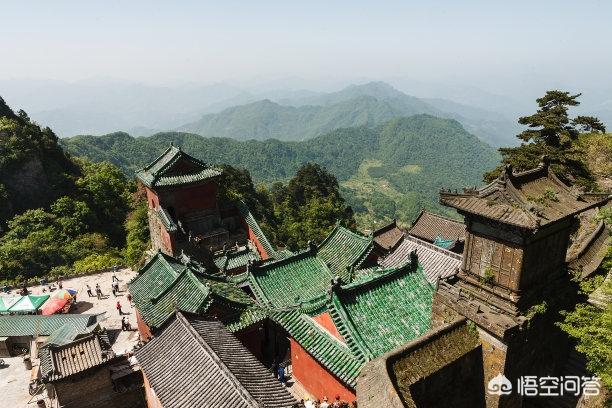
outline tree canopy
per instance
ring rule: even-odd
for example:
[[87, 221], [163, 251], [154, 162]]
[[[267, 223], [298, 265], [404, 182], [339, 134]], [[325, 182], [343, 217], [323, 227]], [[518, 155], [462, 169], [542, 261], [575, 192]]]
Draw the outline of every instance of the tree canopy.
[[83, 159], [72, 158], [59, 146], [57, 138], [50, 129], [41, 127], [31, 121], [24, 111], [14, 114], [0, 99], [0, 193], [3, 197], [0, 215], [0, 281], [17, 281], [50, 273], [67, 274], [76, 269], [87, 270], [105, 263], [109, 266], [115, 263], [123, 263], [121, 250], [126, 244], [126, 216], [133, 210], [132, 195], [134, 184], [117, 167], [105, 162], [93, 163]]
[[580, 133], [605, 132], [605, 127], [599, 119], [591, 116], [578, 116], [571, 119], [568, 113], [569, 108], [580, 105], [578, 99], [582, 94], [571, 94], [565, 91], [552, 90], [547, 92], [544, 96], [536, 100], [538, 108], [535, 114], [518, 118], [518, 122], [529, 127], [517, 136], [523, 143], [517, 147], [499, 149], [502, 155], [502, 164], [492, 171], [485, 174], [485, 181], [489, 182], [499, 175], [504, 165], [511, 164], [516, 170], [525, 170], [537, 166], [545, 157], [559, 176], [569, 182], [587, 187], [591, 189], [596, 188], [595, 177], [587, 164], [582, 146], [579, 142]]

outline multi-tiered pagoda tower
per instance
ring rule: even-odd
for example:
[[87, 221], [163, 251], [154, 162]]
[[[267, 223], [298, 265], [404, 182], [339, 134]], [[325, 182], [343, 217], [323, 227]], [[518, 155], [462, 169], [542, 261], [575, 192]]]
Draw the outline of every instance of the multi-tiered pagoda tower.
[[[567, 337], [553, 324], [558, 318], [558, 311], [571, 307], [575, 292], [567, 269], [566, 256], [571, 234], [577, 223], [576, 216], [583, 211], [605, 204], [610, 197], [602, 194], [581, 194], [571, 189], [557, 178], [546, 163], [534, 169], [515, 174], [508, 165], [494, 182], [480, 189], [467, 189], [462, 192], [441, 191], [440, 203], [454, 208], [464, 216], [467, 229], [462, 265], [457, 275], [440, 283], [434, 299], [432, 324], [435, 329], [458, 314], [476, 323], [483, 346], [484, 376], [485, 382], [502, 372], [516, 386], [517, 377], [527, 375], [550, 375], [556, 373], [568, 350]], [[501, 398], [487, 395], [487, 406], [522, 406], [522, 397], [515, 392]]]

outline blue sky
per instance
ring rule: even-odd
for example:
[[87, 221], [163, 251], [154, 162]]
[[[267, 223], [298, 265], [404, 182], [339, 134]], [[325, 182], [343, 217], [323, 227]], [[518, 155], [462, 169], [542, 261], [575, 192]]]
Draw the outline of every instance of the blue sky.
[[107, 77], [159, 84], [230, 81], [289, 76], [304, 78], [384, 78], [404, 76], [426, 80], [461, 80], [485, 84], [529, 77], [533, 81], [541, 77], [552, 78], [572, 85], [595, 86], [602, 81], [609, 89], [612, 69], [612, 2], [608, 1], [309, 1], [79, 1], [49, 1], [3, 2], [0, 36], [3, 40], [0, 62], [0, 79], [19, 78], [38, 78], [74, 81], [95, 77]]

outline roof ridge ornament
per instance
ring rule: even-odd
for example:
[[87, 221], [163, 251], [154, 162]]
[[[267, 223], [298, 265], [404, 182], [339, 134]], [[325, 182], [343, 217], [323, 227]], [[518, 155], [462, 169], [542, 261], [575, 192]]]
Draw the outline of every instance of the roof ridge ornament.
[[418, 257], [417, 250], [415, 247], [410, 253], [410, 266], [414, 268], [416, 268], [418, 265]]
[[333, 297], [333, 294], [337, 292], [341, 289], [342, 281], [341, 277], [336, 275], [330, 282], [330, 289], [328, 290], [328, 294], [330, 298], [330, 301]]
[[308, 246], [308, 251], [311, 253], [316, 254], [317, 250], [317, 246], [312, 240], [308, 240], [307, 244]]

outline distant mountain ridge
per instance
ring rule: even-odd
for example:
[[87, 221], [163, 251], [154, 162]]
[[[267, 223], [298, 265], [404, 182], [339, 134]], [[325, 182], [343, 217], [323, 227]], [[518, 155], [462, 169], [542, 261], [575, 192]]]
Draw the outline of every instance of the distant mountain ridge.
[[375, 222], [396, 217], [407, 224], [423, 206], [450, 213], [438, 204], [437, 194], [441, 187], [461, 187], [480, 183], [482, 173], [498, 164], [499, 156], [495, 150], [468, 132], [456, 121], [424, 114], [410, 117], [394, 118], [379, 125], [342, 128], [302, 142], [279, 141], [275, 139], [238, 141], [230, 138], [208, 138], [189, 133], [175, 132], [160, 133], [152, 136], [135, 138], [122, 132], [101, 136], [80, 136], [62, 139], [62, 145], [72, 154], [87, 157], [95, 161], [107, 160], [119, 166], [128, 174], [132, 174], [162, 152], [171, 142], [208, 163], [226, 163], [248, 169], [256, 182], [270, 182], [290, 178], [304, 162], [315, 162], [324, 166], [339, 179], [345, 196], [361, 218], [362, 226], [373, 227]]
[[354, 126], [374, 126], [393, 118], [421, 114], [427, 114], [458, 120], [471, 132], [492, 145], [500, 145], [513, 143], [513, 138], [519, 127], [498, 114], [440, 99], [423, 100], [406, 94], [383, 82], [371, 82], [361, 85], [352, 85], [337, 92], [281, 99], [276, 102], [267, 99], [225, 109], [221, 112], [204, 115], [200, 120], [181, 126], [176, 130], [194, 133], [209, 137], [228, 137], [240, 140], [262, 140], [273, 138], [289, 141], [305, 140], [335, 129]]

